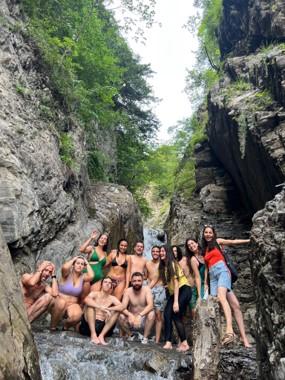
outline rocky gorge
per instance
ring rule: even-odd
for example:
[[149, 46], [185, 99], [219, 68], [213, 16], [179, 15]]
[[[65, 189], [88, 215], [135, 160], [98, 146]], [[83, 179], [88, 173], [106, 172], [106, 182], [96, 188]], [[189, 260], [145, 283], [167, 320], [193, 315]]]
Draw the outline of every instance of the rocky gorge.
[[224, 59], [223, 74], [219, 82], [209, 93], [206, 106], [208, 117], [206, 128], [207, 141], [198, 144], [195, 148], [195, 165], [196, 187], [191, 199], [187, 198], [180, 193], [175, 194], [172, 200], [170, 212], [166, 225], [167, 232], [174, 243], [182, 244], [189, 235], [198, 235], [203, 225], [208, 223], [216, 226], [219, 236], [227, 238], [236, 238], [251, 237], [251, 246], [232, 251], [232, 256], [239, 269], [240, 277], [234, 288], [243, 309], [248, 332], [256, 342], [258, 369], [258, 379], [281, 379], [285, 377], [284, 364], [285, 351], [284, 332], [284, 278], [285, 274], [284, 259], [284, 180], [285, 134], [284, 111], [285, 55], [284, 2], [280, 1], [245, 0], [240, 2], [230, 1], [223, 1], [222, 17], [218, 34], [220, 48]]
[[[13, 0], [0, 0], [0, 205], [1, 209], [0, 222], [3, 232], [1, 239], [1, 258], [5, 264], [1, 271], [1, 333], [10, 345], [1, 347], [0, 368], [0, 379], [41, 379], [39, 361], [41, 366], [43, 379], [89, 379], [96, 374], [110, 378], [118, 378], [173, 379], [185, 379], [192, 376], [192, 356], [188, 355], [169, 354], [157, 349], [151, 344], [143, 349], [135, 342], [123, 342], [114, 338], [109, 347], [94, 350], [91, 344], [71, 333], [58, 333], [51, 335], [34, 327], [35, 344], [22, 304], [17, 279], [23, 272], [33, 270], [37, 262], [43, 259], [52, 259], [58, 268], [64, 259], [77, 254], [80, 243], [94, 230], [109, 232], [111, 237], [110, 247], [115, 247], [117, 239], [123, 235], [132, 243], [143, 236], [142, 223], [139, 211], [131, 193], [122, 186], [110, 183], [91, 183], [86, 169], [86, 143], [83, 129], [76, 120], [67, 115], [54, 103], [56, 119], [50, 120], [47, 106], [54, 99], [39, 63], [38, 51], [27, 37], [18, 2]], [[284, 106], [285, 92], [285, 6], [283, 1], [244, 0], [239, 2], [224, 0], [219, 37], [221, 50], [225, 61], [222, 79], [208, 95], [207, 109], [208, 115], [207, 140], [195, 146], [196, 178], [195, 190], [190, 200], [178, 193], [173, 196], [170, 211], [165, 228], [172, 243], [183, 244], [189, 234], [197, 235], [203, 225], [207, 223], [216, 225], [219, 236], [227, 238], [251, 238], [251, 246], [229, 250], [241, 273], [235, 287], [245, 318], [247, 331], [255, 347], [249, 350], [238, 347], [220, 350], [219, 379], [242, 379], [283, 380], [285, 375], [284, 289], [285, 253], [284, 226], [285, 205], [283, 185], [285, 174], [285, 111]], [[73, 171], [61, 161], [58, 125], [72, 135], [76, 151], [76, 162]], [[99, 138], [106, 143], [106, 135]], [[16, 358], [21, 358], [15, 367]], [[36, 346], [41, 354], [39, 359]]]

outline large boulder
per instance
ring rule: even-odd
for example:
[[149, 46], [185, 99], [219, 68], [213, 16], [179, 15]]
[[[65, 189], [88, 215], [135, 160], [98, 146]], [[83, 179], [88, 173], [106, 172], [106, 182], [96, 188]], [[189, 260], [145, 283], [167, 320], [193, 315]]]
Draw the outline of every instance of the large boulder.
[[25, 309], [23, 303], [23, 299], [19, 281], [16, 276], [14, 268], [8, 248], [4, 239], [2, 231], [0, 226], [0, 256], [1, 260], [0, 291], [0, 335], [1, 339], [0, 352], [0, 379], [7, 380], [37, 380], [41, 379], [38, 358], [38, 354], [36, 349]]
[[285, 344], [285, 237], [284, 233], [285, 227], [285, 189], [271, 201], [267, 203], [264, 209], [256, 213], [253, 219], [252, 238], [254, 242], [254, 249], [252, 257], [253, 265], [253, 272], [257, 304], [257, 312], [256, 316], [257, 330], [257, 349], [259, 368], [259, 375], [261, 380], [281, 380], [285, 378], [285, 354], [284, 350]]

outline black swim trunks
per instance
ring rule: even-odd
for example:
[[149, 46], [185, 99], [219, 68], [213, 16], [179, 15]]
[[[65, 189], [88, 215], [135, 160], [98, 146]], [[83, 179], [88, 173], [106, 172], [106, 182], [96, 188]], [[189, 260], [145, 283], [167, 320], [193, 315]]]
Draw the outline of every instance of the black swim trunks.
[[[91, 337], [90, 336], [91, 334], [89, 326], [86, 320], [85, 319], [84, 314], [81, 318], [81, 320], [79, 328], [79, 333], [82, 335]], [[99, 335], [103, 329], [105, 325], [105, 322], [100, 320], [96, 320], [95, 323], [95, 329], [97, 337]]]

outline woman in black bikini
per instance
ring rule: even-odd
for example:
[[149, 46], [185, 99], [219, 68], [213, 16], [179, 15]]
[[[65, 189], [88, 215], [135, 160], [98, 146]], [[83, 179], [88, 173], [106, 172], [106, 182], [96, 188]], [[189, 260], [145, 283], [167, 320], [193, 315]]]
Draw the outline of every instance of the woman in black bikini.
[[112, 250], [109, 256], [108, 254], [106, 267], [110, 267], [110, 271], [109, 269], [108, 275], [112, 280], [115, 286], [113, 294], [119, 301], [121, 301], [124, 291], [128, 286], [130, 280], [131, 262], [131, 258], [127, 254], [128, 243], [125, 238], [118, 241], [118, 250]]

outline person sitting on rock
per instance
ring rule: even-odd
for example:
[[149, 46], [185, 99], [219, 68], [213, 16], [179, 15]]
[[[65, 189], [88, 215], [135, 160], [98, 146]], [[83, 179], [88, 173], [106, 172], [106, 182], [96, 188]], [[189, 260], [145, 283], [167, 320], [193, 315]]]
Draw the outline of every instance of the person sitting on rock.
[[213, 296], [217, 296], [225, 314], [226, 324], [226, 332], [222, 340], [222, 345], [226, 345], [235, 341], [235, 336], [232, 324], [232, 314], [231, 309], [232, 309], [241, 334], [241, 338], [245, 347], [250, 347], [250, 344], [245, 333], [244, 323], [238, 300], [232, 290], [231, 274], [225, 262], [221, 247], [230, 245], [232, 246], [249, 243], [250, 239], [237, 239], [231, 240], [218, 238], [215, 229], [212, 225], [205, 225], [202, 232], [202, 252], [209, 272], [210, 284], [210, 294]]
[[[36, 272], [28, 274], [28, 273], [23, 274], [21, 278], [21, 285], [23, 292], [24, 302], [27, 312], [29, 321], [32, 322], [45, 312], [49, 307], [53, 307], [55, 299], [58, 295], [58, 287], [55, 274], [55, 268], [54, 264], [49, 261], [44, 261], [38, 265]], [[51, 277], [52, 279], [51, 286], [45, 282]]]
[[[144, 244], [142, 241], [138, 241], [135, 243], [134, 250], [134, 255], [132, 255], [130, 256], [131, 262], [131, 275], [136, 272], [139, 272], [143, 274], [144, 276], [146, 273], [146, 267], [147, 259], [143, 256], [144, 250]], [[130, 285], [131, 287], [131, 282]]]
[[120, 312], [124, 310], [122, 304], [116, 297], [110, 295], [113, 286], [111, 278], [107, 276], [103, 279], [101, 289], [100, 291], [91, 291], [84, 301], [85, 305], [84, 313], [81, 318], [81, 321], [77, 329], [80, 334], [91, 337], [91, 343], [106, 345], [105, 336], [109, 336], [112, 328], [116, 322]]
[[123, 296], [124, 290], [128, 288], [129, 284], [131, 265], [130, 257], [127, 253], [128, 243], [126, 239], [120, 239], [117, 246], [117, 250], [112, 250], [107, 258], [107, 263], [105, 267], [111, 267], [107, 275], [112, 278], [114, 289], [113, 294], [120, 302]]
[[[76, 256], [64, 263], [61, 269], [62, 275], [58, 288], [59, 290], [59, 295], [55, 302], [55, 306], [51, 313], [52, 319], [51, 326], [51, 330], [56, 330], [58, 324], [64, 315], [66, 316], [63, 329], [67, 331], [69, 327], [74, 326], [79, 322], [82, 314], [82, 309], [79, 303], [83, 288], [84, 282], [90, 282], [94, 276], [93, 270], [87, 260], [82, 256]], [[84, 268], [87, 268], [87, 273], [83, 273]]]
[[132, 274], [131, 280], [132, 286], [125, 290], [122, 302], [123, 306], [123, 312], [119, 318], [119, 323], [121, 328], [128, 336], [132, 336], [132, 330], [143, 330], [143, 338], [142, 343], [145, 344], [148, 342], [148, 338], [155, 320], [155, 314], [153, 310], [153, 297], [150, 288], [147, 286], [143, 286], [143, 274], [139, 272], [136, 272]]
[[148, 277], [148, 284], [152, 292], [154, 305], [155, 315], [155, 342], [159, 344], [161, 333], [163, 320], [163, 316], [162, 314], [165, 306], [166, 300], [166, 295], [165, 288], [159, 276], [160, 251], [160, 246], [153, 246], [151, 250], [152, 260], [148, 261], [146, 265]]

